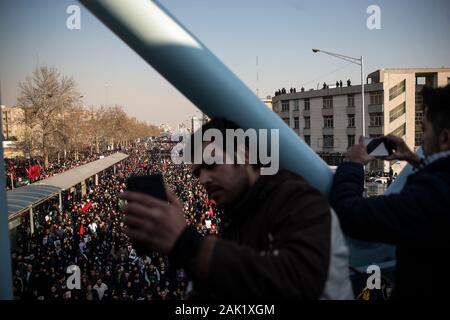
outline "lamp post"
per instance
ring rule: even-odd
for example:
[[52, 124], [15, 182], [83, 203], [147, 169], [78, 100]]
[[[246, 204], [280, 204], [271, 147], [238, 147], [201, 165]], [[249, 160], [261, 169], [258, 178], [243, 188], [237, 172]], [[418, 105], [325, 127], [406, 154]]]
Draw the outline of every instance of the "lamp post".
[[362, 134], [364, 137], [366, 133], [365, 124], [365, 109], [364, 88], [364, 82], [363, 65], [364, 67], [363, 59], [363, 55], [359, 58], [355, 58], [339, 54], [326, 51], [315, 48], [311, 50], [315, 53], [323, 53], [352, 63], [360, 66], [361, 74], [361, 84], [362, 106]]

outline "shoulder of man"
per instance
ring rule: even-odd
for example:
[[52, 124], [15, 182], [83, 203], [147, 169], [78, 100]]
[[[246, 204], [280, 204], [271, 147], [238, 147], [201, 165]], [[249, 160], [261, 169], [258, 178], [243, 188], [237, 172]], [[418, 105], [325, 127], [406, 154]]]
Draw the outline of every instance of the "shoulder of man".
[[424, 171], [419, 171], [409, 176], [406, 183], [405, 187], [401, 193], [406, 193], [413, 188], [416, 190], [421, 190], [424, 196], [429, 195], [428, 201], [438, 201], [433, 205], [442, 205], [450, 203], [450, 197], [447, 196], [450, 194], [450, 171], [442, 170], [422, 170]]
[[262, 192], [262, 196], [268, 200], [268, 209], [275, 212], [282, 209], [286, 214], [293, 212], [301, 211], [305, 208], [315, 208], [310, 214], [320, 211], [321, 212], [329, 212], [329, 204], [327, 198], [310, 184], [302, 177], [294, 173], [287, 170], [280, 170], [271, 180], [266, 186]]
[[293, 194], [300, 196], [303, 194], [321, 198], [325, 201], [327, 201], [325, 196], [324, 196], [301, 176], [297, 174], [287, 170], [280, 170], [277, 174], [273, 176], [264, 188], [263, 193], [267, 195], [273, 195], [277, 196], [288, 197]]

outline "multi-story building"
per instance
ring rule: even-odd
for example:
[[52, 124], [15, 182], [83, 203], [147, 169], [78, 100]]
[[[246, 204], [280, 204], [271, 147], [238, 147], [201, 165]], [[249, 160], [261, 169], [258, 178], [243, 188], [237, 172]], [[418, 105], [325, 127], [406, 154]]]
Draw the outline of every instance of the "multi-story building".
[[191, 132], [193, 133], [200, 129], [203, 125], [203, 124], [207, 123], [210, 119], [206, 114], [202, 113], [202, 116], [193, 116], [191, 120]]
[[265, 98], [266, 99], [262, 98], [261, 100], [268, 108], [272, 110], [272, 98], [270, 95]]
[[19, 107], [8, 107], [4, 105], [1, 105], [1, 118], [2, 136], [4, 156], [7, 157], [11, 157], [16, 156], [21, 154], [17, 149], [16, 141], [20, 139], [20, 137], [23, 133], [24, 127], [22, 122], [24, 115], [24, 110]]
[[3, 135], [3, 141], [13, 141], [17, 139], [21, 132], [22, 126], [21, 119], [23, 118], [24, 112], [22, 108], [18, 107], [8, 107], [4, 105], [1, 105], [1, 116]]
[[[343, 86], [275, 95], [272, 100], [273, 110], [317, 153], [330, 165], [336, 165], [342, 161], [344, 152], [357, 141], [358, 137], [362, 134], [362, 104], [361, 85], [347, 85]], [[366, 136], [375, 137], [392, 134], [402, 137], [411, 149], [415, 149], [422, 144], [422, 135], [421, 122], [423, 115], [423, 110], [421, 90], [425, 84], [434, 87], [450, 85], [450, 68], [419, 68], [415, 69], [381, 69], [371, 73], [367, 77], [367, 83], [364, 87]], [[373, 170], [381, 170], [388, 171], [391, 164], [395, 172], [400, 171], [405, 163], [382, 161], [375, 161], [366, 168]]]

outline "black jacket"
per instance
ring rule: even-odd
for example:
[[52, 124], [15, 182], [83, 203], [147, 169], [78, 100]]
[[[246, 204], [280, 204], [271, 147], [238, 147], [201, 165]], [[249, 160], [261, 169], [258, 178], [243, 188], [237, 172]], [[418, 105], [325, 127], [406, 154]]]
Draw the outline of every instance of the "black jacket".
[[447, 274], [446, 263], [450, 250], [450, 240], [448, 236], [450, 229], [450, 156], [446, 156], [431, 163], [419, 171], [409, 176], [403, 190], [398, 194], [393, 194], [368, 198], [362, 198], [364, 179], [363, 165], [348, 162], [341, 164], [336, 171], [331, 191], [330, 202], [337, 213], [344, 233], [357, 239], [386, 243], [396, 245], [396, 284], [394, 292], [394, 298], [436, 298], [449, 295], [447, 288], [450, 284], [450, 278]]
[[318, 299], [324, 289], [328, 273], [330, 250], [330, 230], [331, 226], [330, 209], [326, 198], [299, 176], [287, 171], [281, 171], [273, 176], [261, 176], [255, 184], [232, 210], [224, 211], [229, 220], [223, 227], [222, 238], [217, 241], [210, 259], [209, 275], [204, 284], [209, 290], [209, 297], [245, 299]]

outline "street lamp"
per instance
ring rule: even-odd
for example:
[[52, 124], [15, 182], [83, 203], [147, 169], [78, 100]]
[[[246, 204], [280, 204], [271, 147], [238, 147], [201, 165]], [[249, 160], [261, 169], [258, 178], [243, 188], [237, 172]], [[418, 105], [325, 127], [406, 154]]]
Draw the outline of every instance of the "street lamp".
[[361, 70], [361, 84], [362, 106], [362, 134], [364, 137], [366, 132], [365, 127], [365, 111], [364, 92], [364, 88], [363, 61], [363, 55], [359, 58], [355, 58], [335, 53], [329, 52], [315, 48], [311, 50], [315, 53], [322, 53], [327, 54], [334, 57], [359, 65]]

